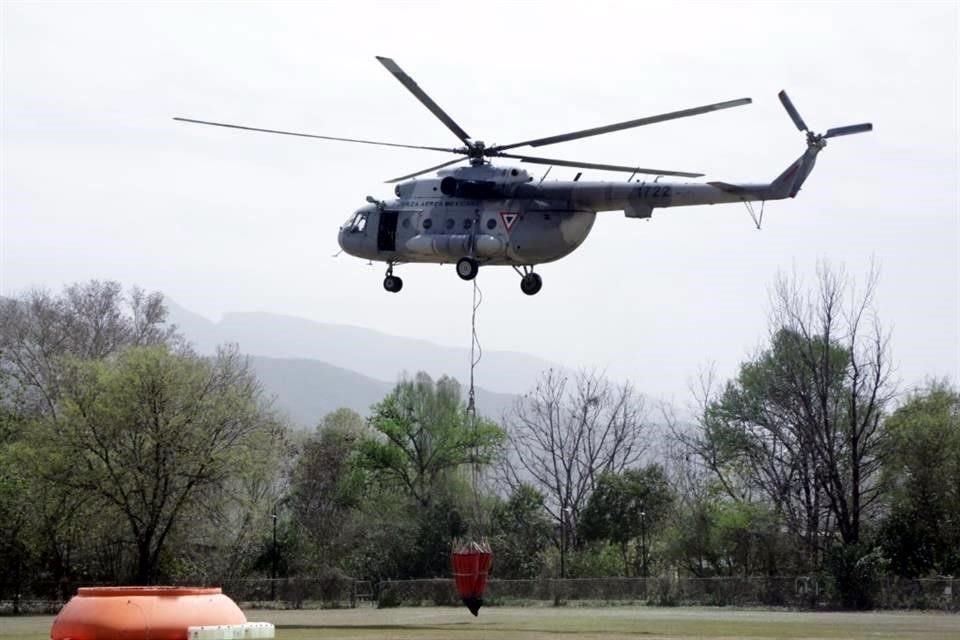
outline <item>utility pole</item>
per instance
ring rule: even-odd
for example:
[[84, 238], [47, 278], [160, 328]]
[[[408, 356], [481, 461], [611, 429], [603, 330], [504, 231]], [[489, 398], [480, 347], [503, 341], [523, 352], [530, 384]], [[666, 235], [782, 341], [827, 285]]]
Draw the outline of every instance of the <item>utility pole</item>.
[[272, 519], [272, 540], [271, 563], [271, 601], [276, 601], [276, 596], [277, 562], [277, 522], [278, 518], [277, 513], [277, 505], [274, 504]]
[[640, 511], [641, 539], [641, 548], [643, 572], [644, 578], [648, 578], [648, 558], [646, 538], [646, 515], [645, 511]]
[[561, 508], [560, 513], [560, 578], [562, 579], [566, 577], [565, 570], [565, 559], [567, 542], [566, 527], [566, 522], [569, 514], [572, 510], [571, 508], [566, 506]]
[[561, 508], [560, 515], [560, 577], [562, 580], [565, 576], [565, 523], [564, 510]]

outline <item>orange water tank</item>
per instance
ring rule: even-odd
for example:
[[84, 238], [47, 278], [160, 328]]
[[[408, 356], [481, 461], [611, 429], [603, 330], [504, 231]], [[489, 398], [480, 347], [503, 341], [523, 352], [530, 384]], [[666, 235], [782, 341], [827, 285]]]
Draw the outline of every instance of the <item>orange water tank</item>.
[[187, 629], [192, 626], [237, 625], [246, 623], [246, 617], [237, 605], [218, 588], [174, 587], [81, 587], [55, 619], [50, 633], [51, 640], [187, 640]]

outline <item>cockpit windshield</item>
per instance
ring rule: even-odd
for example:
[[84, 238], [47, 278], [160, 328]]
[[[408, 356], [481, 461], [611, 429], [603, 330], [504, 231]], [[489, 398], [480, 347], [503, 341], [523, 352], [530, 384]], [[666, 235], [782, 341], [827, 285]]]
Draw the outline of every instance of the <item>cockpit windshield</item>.
[[361, 210], [356, 212], [345, 224], [343, 228], [346, 231], [352, 233], [363, 232], [366, 226], [369, 212]]

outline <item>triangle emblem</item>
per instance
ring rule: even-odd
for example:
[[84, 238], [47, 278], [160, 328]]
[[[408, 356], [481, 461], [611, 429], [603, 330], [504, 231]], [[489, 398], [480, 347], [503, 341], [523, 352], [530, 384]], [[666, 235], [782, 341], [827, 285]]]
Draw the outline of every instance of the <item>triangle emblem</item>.
[[506, 230], [509, 232], [520, 217], [522, 215], [518, 212], [501, 211], [499, 215]]

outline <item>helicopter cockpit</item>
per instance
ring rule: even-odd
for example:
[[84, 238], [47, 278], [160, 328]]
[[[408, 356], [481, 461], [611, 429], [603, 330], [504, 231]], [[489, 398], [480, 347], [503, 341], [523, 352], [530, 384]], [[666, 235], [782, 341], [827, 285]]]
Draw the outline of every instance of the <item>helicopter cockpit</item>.
[[369, 258], [374, 258], [378, 256], [378, 252], [382, 247], [378, 224], [379, 219], [377, 206], [369, 205], [357, 209], [340, 228], [338, 235], [338, 242], [342, 250], [353, 256]]
[[341, 232], [346, 233], [360, 233], [364, 231], [366, 227], [370, 213], [375, 210], [373, 207], [362, 207], [355, 212], [341, 227]]

